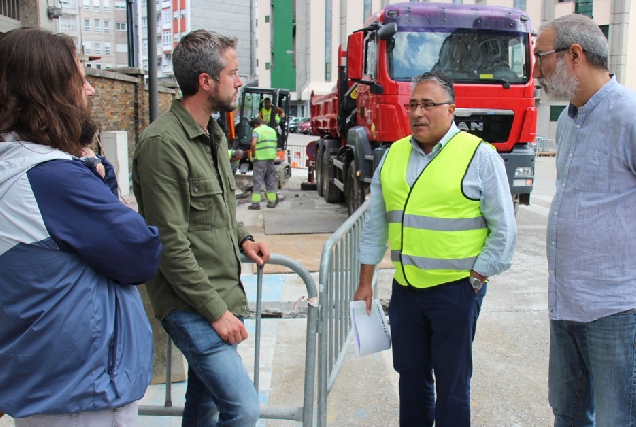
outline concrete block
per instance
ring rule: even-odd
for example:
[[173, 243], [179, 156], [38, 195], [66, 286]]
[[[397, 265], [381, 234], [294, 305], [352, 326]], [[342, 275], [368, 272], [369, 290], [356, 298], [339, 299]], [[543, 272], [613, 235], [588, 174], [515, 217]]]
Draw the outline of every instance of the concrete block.
[[128, 157], [128, 139], [126, 131], [109, 131], [101, 133], [101, 140], [105, 157], [113, 164], [119, 185], [120, 197], [126, 197], [129, 195], [130, 191]]
[[[159, 320], [154, 317], [154, 314], [144, 285], [140, 285], [139, 289], [142, 299], [153, 333], [153, 348], [154, 352], [153, 365], [153, 376], [150, 384], [162, 384], [166, 382], [166, 357], [167, 341], [169, 337], [161, 325]], [[187, 376], [187, 364], [184, 357], [178, 348], [172, 342], [172, 355], [171, 374], [172, 382], [182, 382], [186, 380]]]

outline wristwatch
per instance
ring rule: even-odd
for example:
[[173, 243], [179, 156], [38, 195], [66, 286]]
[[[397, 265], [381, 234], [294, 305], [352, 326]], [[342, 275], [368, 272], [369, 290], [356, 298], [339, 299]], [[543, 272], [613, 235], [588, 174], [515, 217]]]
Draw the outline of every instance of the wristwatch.
[[255, 242], [253, 241], [255, 241], [252, 235], [247, 235], [247, 236], [243, 238], [239, 244], [239, 249], [241, 253], [245, 253], [245, 251], [243, 249], [243, 244], [247, 241]]
[[483, 284], [480, 279], [476, 277], [470, 276], [469, 279], [471, 286], [476, 290], [480, 290], [483, 285]]

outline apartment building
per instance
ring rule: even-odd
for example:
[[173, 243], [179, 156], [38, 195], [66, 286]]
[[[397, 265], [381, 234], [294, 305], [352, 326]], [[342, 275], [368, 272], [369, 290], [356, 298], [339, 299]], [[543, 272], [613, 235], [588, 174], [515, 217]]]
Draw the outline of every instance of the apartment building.
[[[261, 86], [273, 86], [286, 87], [292, 89], [298, 116], [308, 114], [308, 101], [311, 93], [324, 94], [331, 92], [337, 81], [338, 47], [346, 44], [348, 35], [361, 28], [369, 17], [386, 5], [401, 2], [397, 0], [325, 0], [321, 1], [297, 0], [290, 6], [286, 0], [272, 0], [259, 8], [258, 23], [259, 46], [258, 55], [258, 73]], [[534, 30], [538, 31], [542, 22], [571, 13], [581, 13], [592, 17], [608, 37], [610, 44], [610, 71], [615, 74], [620, 82], [636, 91], [636, 74], [627, 75], [627, 71], [636, 60], [636, 25], [628, 26], [632, 10], [636, 11], [636, 0], [436, 0], [440, 3], [482, 4], [523, 9], [529, 14]], [[538, 91], [537, 104], [539, 108], [539, 131], [541, 136], [553, 136], [556, 125], [555, 121], [565, 103], [551, 103]], [[278, 11], [285, 8], [292, 11], [292, 36], [290, 41], [286, 17]], [[291, 67], [280, 59], [286, 54], [291, 57]], [[296, 79], [295, 85], [285, 85], [294, 74]]]
[[137, 14], [140, 18], [138, 39], [140, 48], [139, 55], [140, 60], [139, 65], [147, 73], [149, 57], [148, 49], [155, 45], [158, 77], [163, 80], [173, 80], [172, 55], [174, 48], [182, 37], [191, 31], [197, 29], [204, 29], [218, 32], [228, 36], [234, 36], [238, 38], [237, 54], [240, 66], [239, 73], [245, 83], [257, 84], [256, 67], [256, 45], [254, 29], [256, 25], [256, 0], [155, 0], [156, 8], [156, 33], [149, 43], [148, 30], [147, 1], [153, 0], [139, 0]]
[[129, 62], [128, 56], [129, 52], [127, 38], [127, 0], [58, 0], [62, 15], [57, 20], [57, 31], [67, 34], [74, 39], [79, 52], [92, 59], [87, 66], [103, 69], [118, 67], [127, 67]]

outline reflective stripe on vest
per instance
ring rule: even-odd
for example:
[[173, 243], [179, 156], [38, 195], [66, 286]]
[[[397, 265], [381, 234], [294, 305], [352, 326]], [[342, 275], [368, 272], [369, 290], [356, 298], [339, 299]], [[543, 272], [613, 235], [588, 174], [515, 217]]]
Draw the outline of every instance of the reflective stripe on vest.
[[465, 132], [459, 132], [425, 168], [410, 188], [406, 180], [408, 161], [413, 149], [410, 136], [393, 143], [386, 157], [380, 174], [383, 197], [385, 201], [392, 261], [396, 268], [395, 278], [398, 283], [419, 288], [426, 288], [458, 280], [467, 277], [483, 247], [488, 231], [486, 222], [481, 213], [479, 200], [468, 199], [462, 192], [463, 178], [477, 148], [482, 140]]
[[254, 129], [254, 132], [258, 134], [258, 139], [256, 145], [256, 160], [272, 160], [276, 158], [277, 136], [276, 131], [268, 126], [262, 125]]

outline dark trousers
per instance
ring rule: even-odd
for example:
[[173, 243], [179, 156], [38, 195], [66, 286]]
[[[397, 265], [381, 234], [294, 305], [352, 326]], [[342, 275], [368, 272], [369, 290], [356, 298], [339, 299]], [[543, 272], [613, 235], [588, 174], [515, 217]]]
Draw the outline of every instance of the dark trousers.
[[476, 296], [467, 278], [458, 281], [424, 289], [405, 287], [394, 281], [389, 313], [391, 327], [394, 369], [399, 373], [400, 427], [432, 427], [434, 421], [436, 427], [461, 427], [470, 426], [470, 381], [472, 374], [472, 341], [476, 322], [485, 288]]

